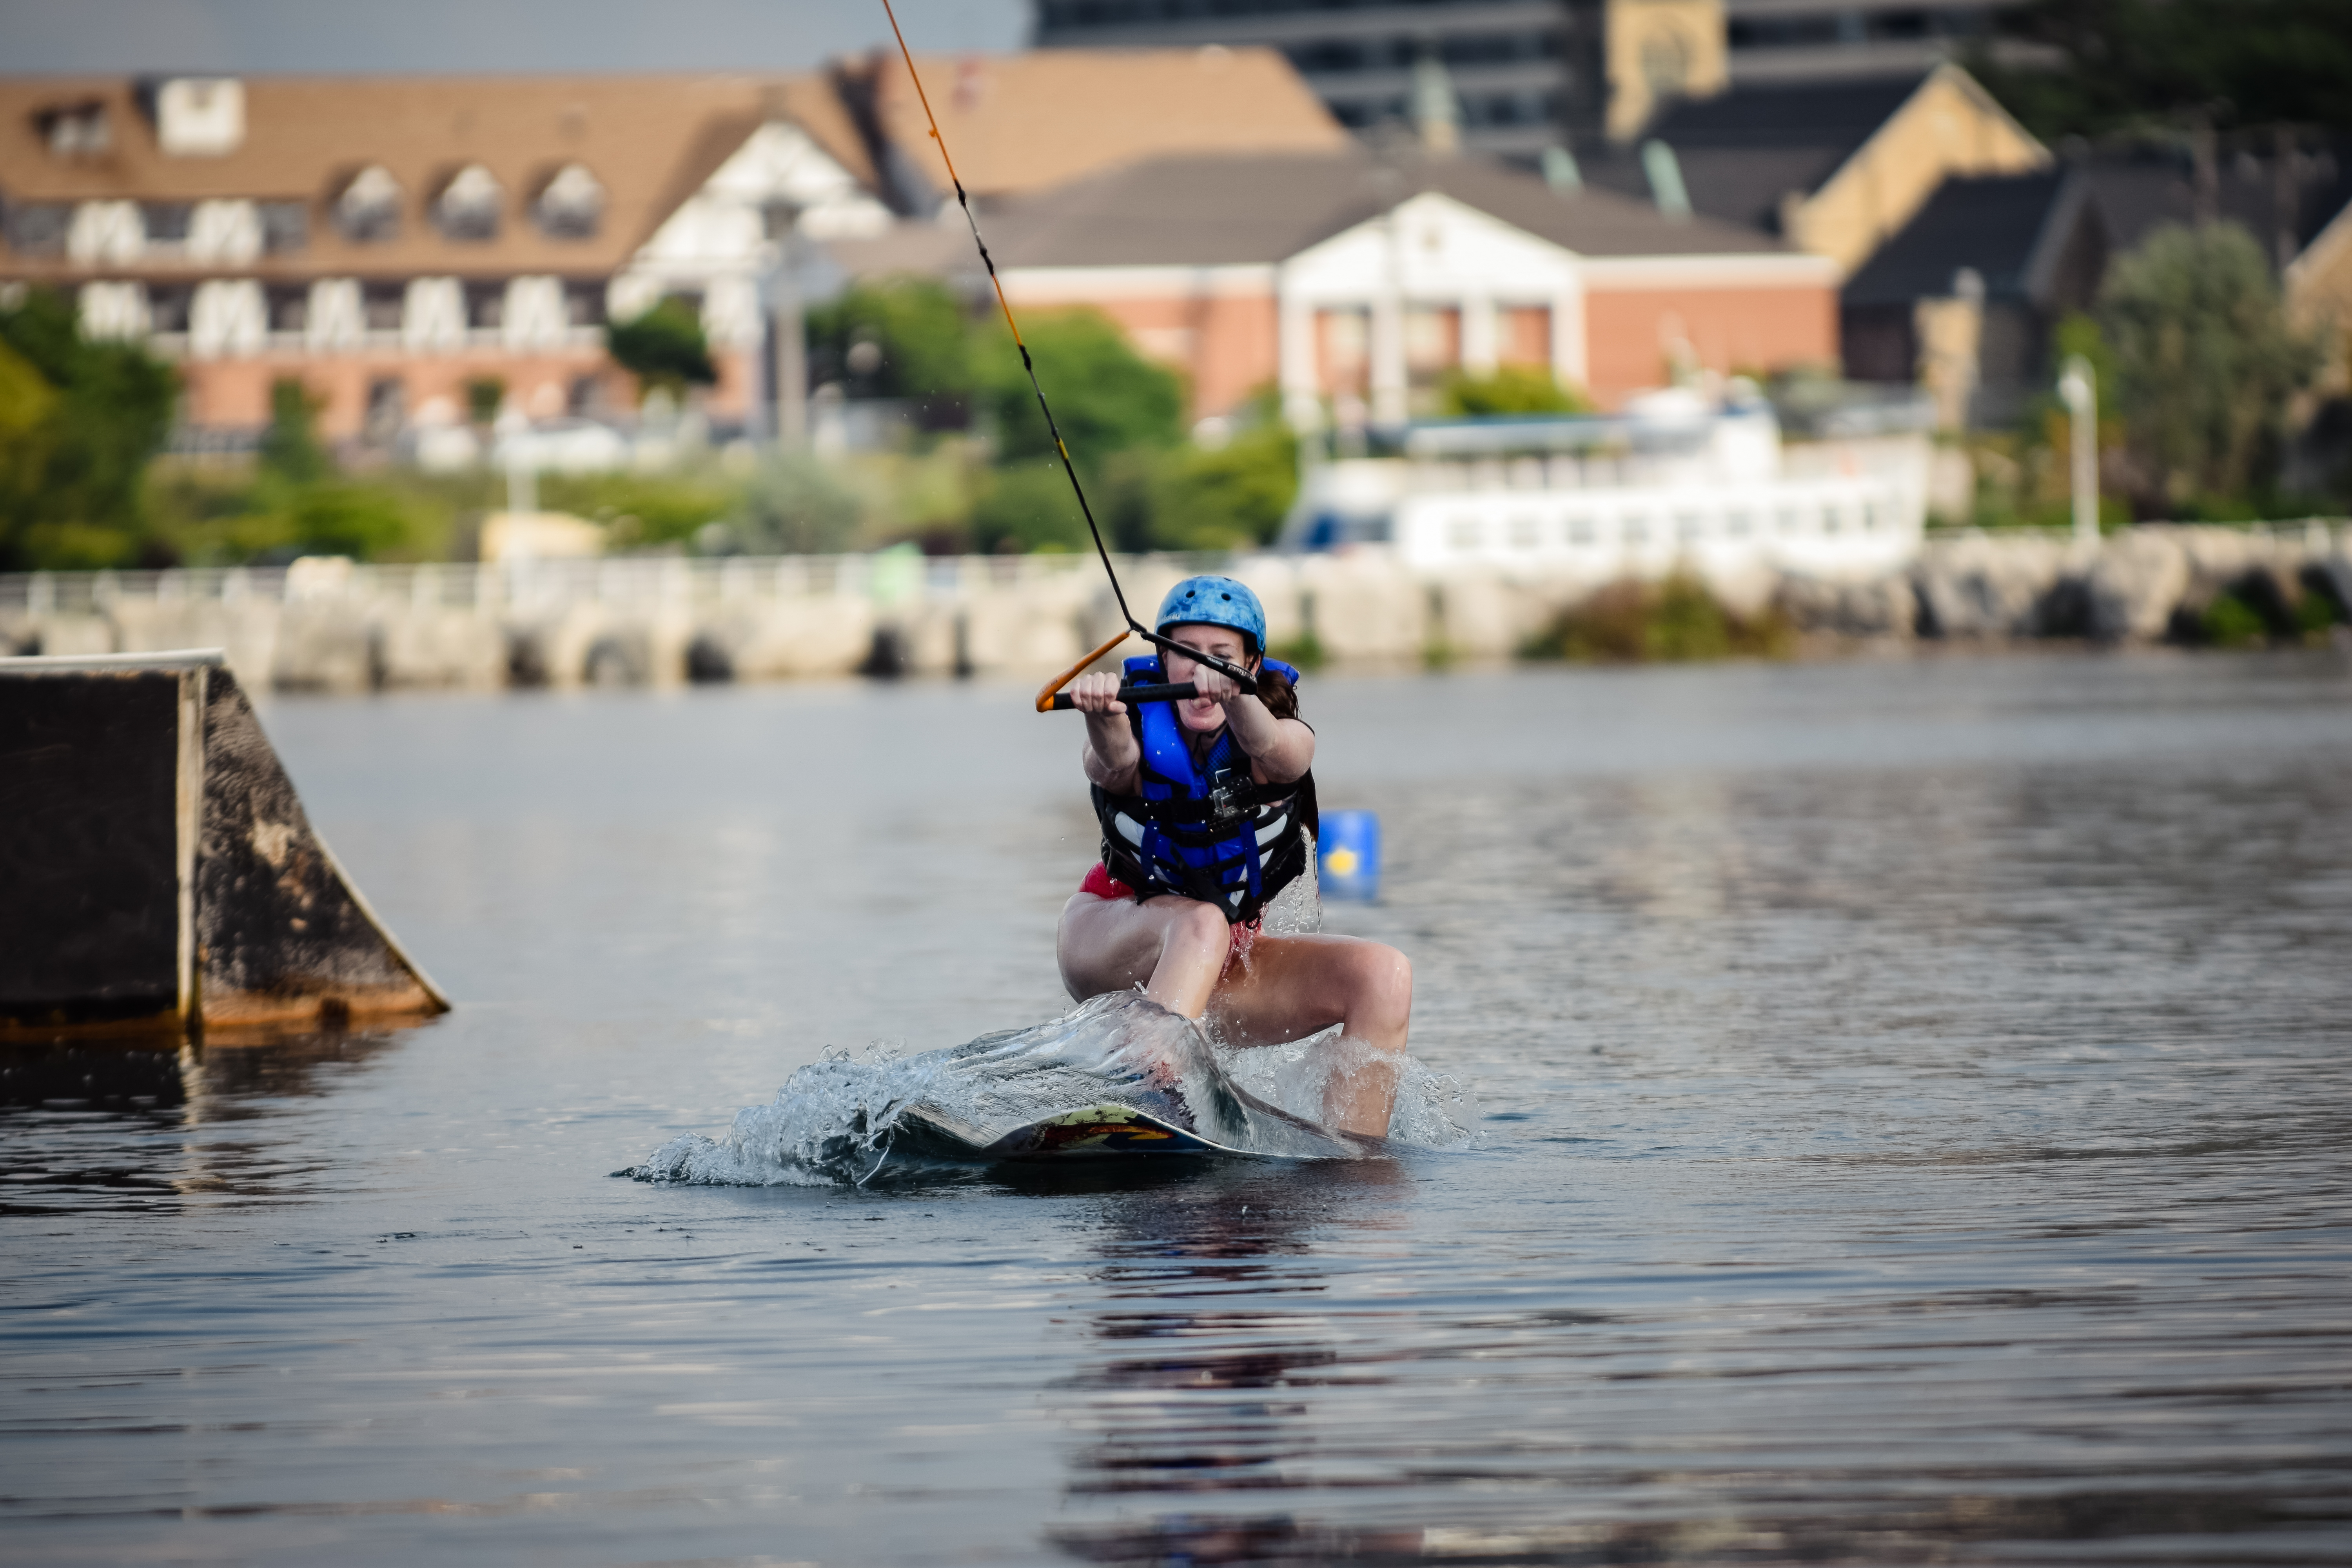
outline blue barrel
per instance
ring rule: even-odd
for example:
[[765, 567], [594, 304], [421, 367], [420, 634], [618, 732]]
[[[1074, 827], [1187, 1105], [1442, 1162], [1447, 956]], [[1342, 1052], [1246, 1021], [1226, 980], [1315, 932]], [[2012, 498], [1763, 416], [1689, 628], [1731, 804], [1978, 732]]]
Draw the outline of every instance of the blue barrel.
[[1318, 847], [1320, 891], [1325, 899], [1370, 900], [1377, 896], [1381, 867], [1381, 832], [1377, 815], [1368, 811], [1322, 812]]

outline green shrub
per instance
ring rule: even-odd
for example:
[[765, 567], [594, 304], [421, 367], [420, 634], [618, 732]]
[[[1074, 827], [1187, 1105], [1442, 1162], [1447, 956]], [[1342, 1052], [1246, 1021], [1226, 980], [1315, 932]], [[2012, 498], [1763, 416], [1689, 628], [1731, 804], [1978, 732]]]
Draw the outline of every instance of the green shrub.
[[1084, 520], [1058, 459], [1044, 458], [996, 467], [982, 477], [977, 488], [972, 521], [973, 542], [983, 551], [1073, 550], [1092, 548]]
[[646, 392], [660, 387], [677, 396], [688, 384], [712, 385], [718, 378], [698, 314], [689, 302], [673, 295], [633, 319], [607, 326], [607, 348], [613, 359], [637, 378]]
[[[856, 397], [967, 398], [973, 389], [971, 324], [961, 301], [946, 286], [929, 279], [899, 279], [853, 286], [832, 303], [810, 310], [806, 315], [809, 363], [814, 380], [840, 383]], [[857, 352], [861, 344], [871, 344], [871, 354]]]
[[1580, 389], [1560, 386], [1548, 368], [1529, 365], [1505, 365], [1486, 375], [1477, 377], [1460, 371], [1449, 373], [1439, 392], [1439, 413], [1446, 417], [1589, 413], [1593, 405]]
[[2270, 629], [2264, 617], [2255, 608], [2233, 592], [2219, 593], [2197, 619], [2201, 641], [2218, 647], [2245, 647], [2267, 642]]
[[829, 553], [847, 549], [857, 534], [862, 511], [857, 497], [836, 480], [820, 459], [805, 454], [789, 453], [771, 457], [746, 488], [736, 519], [736, 531], [741, 546], [751, 553]]
[[1774, 611], [1742, 617], [1723, 607], [1696, 577], [1679, 573], [1657, 584], [1621, 579], [1565, 611], [1521, 651], [1527, 657], [1592, 663], [1692, 662], [1729, 658], [1785, 658], [1794, 643], [1792, 628]]
[[0, 568], [125, 564], [157, 548], [142, 510], [143, 476], [148, 462], [165, 442], [179, 391], [178, 373], [137, 344], [86, 339], [81, 333], [74, 303], [51, 290], [35, 289], [0, 315]]
[[[1137, 447], [1170, 448], [1181, 438], [1185, 390], [1178, 375], [1136, 353], [1116, 323], [1091, 309], [1041, 314], [1024, 324], [1024, 333], [1043, 387], [1073, 461], [1090, 472], [1113, 454]], [[1055, 455], [1053, 441], [1011, 335], [1000, 327], [983, 328], [975, 352], [978, 394], [993, 422], [999, 460], [1012, 463]]]

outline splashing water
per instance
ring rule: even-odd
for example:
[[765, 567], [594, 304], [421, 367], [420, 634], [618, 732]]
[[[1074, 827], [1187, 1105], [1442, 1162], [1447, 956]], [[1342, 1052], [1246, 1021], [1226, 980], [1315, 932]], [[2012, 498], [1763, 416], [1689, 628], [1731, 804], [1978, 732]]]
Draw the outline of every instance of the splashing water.
[[[690, 1134], [673, 1139], [629, 1173], [642, 1180], [713, 1184], [864, 1184], [891, 1166], [919, 1167], [939, 1157], [924, 1123], [954, 1126], [978, 1143], [1062, 1111], [1106, 1104], [1131, 1105], [1234, 1150], [1289, 1158], [1352, 1158], [1380, 1152], [1378, 1141], [1351, 1139], [1315, 1125], [1328, 1089], [1360, 1072], [1391, 1070], [1371, 1047], [1330, 1032], [1290, 1046], [1235, 1050], [1214, 1044], [1201, 1027], [1133, 992], [1094, 997], [1056, 1021], [982, 1037], [961, 1046], [901, 1058], [873, 1050], [858, 1060], [839, 1052], [795, 1072], [770, 1104], [745, 1109], [722, 1140]], [[1390, 1131], [1391, 1141], [1444, 1146], [1466, 1141], [1454, 1110], [1467, 1102], [1456, 1085], [1407, 1060]]]

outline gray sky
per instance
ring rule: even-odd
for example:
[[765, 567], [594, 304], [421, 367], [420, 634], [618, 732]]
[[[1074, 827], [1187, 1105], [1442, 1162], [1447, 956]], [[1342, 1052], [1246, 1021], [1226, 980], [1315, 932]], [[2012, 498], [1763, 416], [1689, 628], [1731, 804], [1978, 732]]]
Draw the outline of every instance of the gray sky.
[[[0, 0], [0, 74], [493, 72], [508, 73], [714, 69], [761, 71], [806, 68], [890, 39], [880, 0]], [[1024, 45], [1030, 22], [1029, 0], [893, 0], [910, 45], [922, 51], [1015, 49]]]

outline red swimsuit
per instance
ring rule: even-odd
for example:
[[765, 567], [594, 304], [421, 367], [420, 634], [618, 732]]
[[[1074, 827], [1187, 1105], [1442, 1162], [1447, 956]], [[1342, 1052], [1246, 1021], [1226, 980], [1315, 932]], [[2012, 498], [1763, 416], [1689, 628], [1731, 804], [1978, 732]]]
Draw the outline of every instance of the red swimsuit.
[[[1079, 890], [1098, 898], [1113, 900], [1135, 900], [1135, 890], [1110, 874], [1104, 863], [1098, 862], [1086, 875]], [[1228, 926], [1231, 948], [1237, 950], [1259, 933], [1262, 921], [1261, 918]]]

